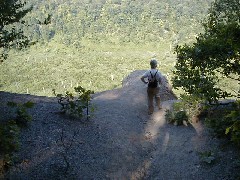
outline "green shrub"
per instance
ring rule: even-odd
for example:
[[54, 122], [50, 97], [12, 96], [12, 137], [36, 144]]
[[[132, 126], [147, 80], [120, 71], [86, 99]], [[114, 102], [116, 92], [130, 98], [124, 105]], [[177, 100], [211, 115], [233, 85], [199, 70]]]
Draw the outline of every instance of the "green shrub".
[[217, 137], [223, 137], [228, 138], [232, 141], [238, 145], [240, 145], [240, 101], [237, 101], [225, 107], [217, 107], [209, 109], [208, 115], [205, 121], [208, 127], [212, 128], [213, 131]]
[[190, 95], [182, 94], [180, 97], [180, 101], [176, 103], [175, 104], [175, 109], [177, 108], [178, 110], [182, 109], [181, 110], [187, 111], [186, 112], [191, 122], [192, 118], [199, 116], [202, 112], [206, 110], [207, 107], [204, 104], [204, 100], [196, 96], [192, 95]]
[[72, 116], [81, 118], [83, 115], [84, 110], [86, 109], [87, 115], [87, 120], [89, 117], [89, 103], [91, 98], [91, 94], [95, 93], [94, 92], [90, 90], [86, 90], [86, 89], [80, 86], [74, 88], [75, 92], [76, 95], [77, 93], [77, 96], [74, 96], [74, 94], [68, 91], [65, 92], [65, 94], [56, 94], [55, 89], [53, 89], [53, 94], [58, 98], [58, 102], [61, 106], [61, 109], [62, 113], [71, 115]]
[[215, 154], [211, 151], [206, 151], [204, 152], [199, 152], [199, 154], [201, 161], [208, 164], [212, 164], [216, 159]]
[[184, 123], [188, 123], [192, 121], [192, 118], [199, 115], [203, 108], [203, 106], [201, 106], [202, 102], [200, 99], [195, 96], [191, 95], [182, 94], [180, 97], [180, 101], [174, 103], [173, 106], [172, 110], [167, 110], [166, 117], [167, 121], [170, 123], [175, 123], [176, 125], [180, 125]]
[[174, 111], [167, 110], [166, 114], [165, 116], [168, 123], [173, 123], [175, 125], [181, 125], [185, 124], [189, 122], [188, 119], [188, 117], [186, 111], [180, 110], [181, 111], [176, 111], [172, 110]]
[[8, 120], [4, 122], [0, 122], [0, 150], [1, 148], [0, 155], [2, 163], [0, 169], [6, 170], [7, 168], [13, 164], [13, 153], [19, 149], [19, 141], [20, 127], [26, 126], [31, 121], [32, 117], [28, 114], [27, 109], [33, 107], [34, 103], [33, 103], [29, 101], [28, 102], [21, 104], [22, 103], [8, 102], [7, 104], [8, 106], [13, 108], [14, 110], [14, 116], [12, 120]]
[[19, 137], [20, 129], [15, 120], [10, 120], [10, 121], [3, 123], [0, 124], [0, 146], [1, 152], [0, 150], [1, 163], [0, 168], [3, 172], [2, 173], [8, 169], [13, 163], [13, 153], [19, 149]]
[[231, 138], [231, 142], [232, 141], [238, 145], [239, 147], [240, 145], [240, 101], [235, 101], [237, 102], [233, 104], [233, 108], [234, 108], [231, 112], [224, 117], [226, 118], [230, 118], [232, 123], [232, 125], [227, 128], [226, 129], [225, 134], [230, 134]]
[[18, 149], [19, 145], [19, 134], [20, 130], [16, 123], [16, 121], [12, 120], [11, 120], [6, 123], [1, 123], [0, 126], [0, 148], [2, 152], [2, 153], [6, 154], [10, 154]]
[[7, 105], [11, 107], [15, 110], [16, 117], [15, 120], [17, 124], [17, 125], [22, 126], [26, 126], [30, 123], [32, 119], [31, 115], [28, 114], [27, 109], [32, 108], [34, 105], [34, 103], [30, 101], [27, 102], [22, 104], [20, 103], [12, 102], [8, 102]]
[[214, 134], [215, 135], [219, 138], [226, 137], [225, 132], [227, 127], [231, 126], [232, 122], [230, 118], [224, 117], [227, 115], [228, 111], [226, 109], [220, 108], [222, 109], [213, 109], [215, 110], [209, 109], [207, 117], [205, 119], [205, 124], [210, 128], [211, 128]]

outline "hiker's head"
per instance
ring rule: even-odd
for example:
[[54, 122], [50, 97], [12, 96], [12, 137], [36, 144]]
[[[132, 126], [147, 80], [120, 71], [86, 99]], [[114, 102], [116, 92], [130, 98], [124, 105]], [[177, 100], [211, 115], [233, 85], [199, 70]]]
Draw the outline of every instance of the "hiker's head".
[[151, 68], [156, 68], [158, 63], [157, 60], [153, 59], [150, 61], [150, 64]]

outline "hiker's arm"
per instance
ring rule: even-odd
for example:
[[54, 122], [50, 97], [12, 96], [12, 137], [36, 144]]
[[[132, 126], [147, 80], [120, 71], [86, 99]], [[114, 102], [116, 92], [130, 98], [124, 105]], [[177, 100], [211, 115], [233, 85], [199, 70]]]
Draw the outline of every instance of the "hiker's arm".
[[141, 81], [145, 83], [145, 84], [149, 83], [147, 81], [146, 82], [144, 76], [142, 76], [141, 79]]
[[161, 79], [160, 77], [158, 82], [161, 86], [162, 81], [162, 77]]

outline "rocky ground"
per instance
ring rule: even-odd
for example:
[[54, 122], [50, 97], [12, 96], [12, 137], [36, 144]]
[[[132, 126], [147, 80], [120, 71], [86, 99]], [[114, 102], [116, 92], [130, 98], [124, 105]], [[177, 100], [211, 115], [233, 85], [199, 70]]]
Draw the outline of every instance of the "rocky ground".
[[[151, 115], [147, 114], [146, 86], [139, 80], [144, 71], [135, 71], [124, 80], [122, 88], [98, 93], [93, 96], [92, 104], [96, 107], [92, 117], [89, 121], [83, 120], [77, 120], [63, 115], [58, 112], [60, 108], [56, 98], [41, 97], [0, 92], [0, 96], [2, 105], [8, 101], [25, 102], [30, 100], [36, 103], [30, 112], [33, 116], [33, 120], [30, 126], [22, 130], [21, 137], [21, 149], [16, 153], [17, 161], [16, 165], [12, 167], [6, 175], [7, 179], [119, 179], [154, 179], [158, 180], [185, 179], [196, 179], [200, 180], [213, 179], [237, 179], [236, 175], [239, 170], [239, 164], [237, 151], [231, 145], [227, 145], [223, 140], [217, 139], [210, 135], [208, 130], [202, 121], [196, 122], [189, 126], [175, 126], [171, 124], [167, 124], [165, 118], [165, 110], [171, 107], [171, 105], [176, 99], [166, 80], [161, 89], [161, 95], [163, 110], [157, 110]], [[200, 155], [206, 152], [211, 152], [214, 159], [209, 165]], [[7, 111], [3, 107], [2, 116], [7, 116]]]

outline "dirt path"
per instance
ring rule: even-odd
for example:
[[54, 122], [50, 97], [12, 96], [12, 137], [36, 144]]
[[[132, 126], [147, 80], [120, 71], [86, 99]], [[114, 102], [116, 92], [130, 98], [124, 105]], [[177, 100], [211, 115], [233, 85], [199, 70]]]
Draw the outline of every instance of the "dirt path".
[[[234, 175], [238, 170], [234, 164], [236, 155], [232, 148], [224, 147], [220, 140], [212, 138], [201, 122], [193, 124], [191, 127], [177, 126], [165, 123], [165, 109], [170, 107], [175, 98], [166, 84], [161, 88], [163, 109], [155, 112], [152, 116], [147, 115], [147, 108], [146, 89], [139, 79], [144, 71], [136, 71], [124, 80], [122, 88], [95, 94], [92, 102], [97, 108], [90, 122], [83, 124], [81, 122], [67, 118], [57, 113], [59, 108], [56, 99], [43, 97], [15, 95], [14, 98], [20, 101], [29, 99], [37, 103], [32, 111], [34, 119], [30, 128], [24, 130], [21, 137], [22, 144], [22, 148], [17, 154], [19, 158], [17, 165], [11, 169], [7, 177], [11, 179], [155, 179], [159, 180], [170, 179], [235, 179]], [[205, 152], [207, 151], [214, 152], [215, 163], [209, 165], [204, 163], [199, 157], [199, 152]], [[13, 94], [1, 93], [2, 100], [6, 101], [13, 98]]]

